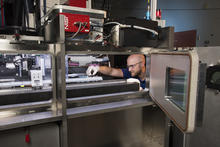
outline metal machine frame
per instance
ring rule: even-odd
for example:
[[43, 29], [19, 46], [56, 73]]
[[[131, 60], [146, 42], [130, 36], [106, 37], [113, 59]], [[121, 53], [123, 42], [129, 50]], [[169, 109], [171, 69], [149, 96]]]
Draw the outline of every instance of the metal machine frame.
[[[219, 92], [218, 87], [209, 87], [207, 81], [210, 80], [209, 76], [209, 72], [213, 72], [211, 67], [219, 66], [219, 62], [220, 56], [219, 57], [220, 47], [197, 47], [193, 49], [196, 50], [198, 54], [199, 66], [199, 70], [198, 81], [194, 84], [198, 86], [198, 90], [196, 98], [197, 100], [196, 110], [195, 125], [195, 130], [191, 133], [186, 133], [179, 130], [173, 123], [170, 119], [166, 119], [166, 130], [165, 147], [177, 147], [182, 146], [186, 147], [199, 146], [203, 147], [208, 146], [218, 147], [220, 143], [218, 139], [219, 135], [219, 124], [220, 120], [218, 116], [219, 108]], [[206, 139], [200, 139], [204, 137]], [[218, 78], [219, 80], [219, 75]]]
[[[52, 57], [52, 87], [53, 97], [51, 101], [31, 103], [0, 107], [0, 111], [4, 112], [5, 111], [16, 110], [19, 115], [5, 118], [0, 121], [0, 130], [5, 130], [30, 126], [48, 123], [54, 123], [59, 126], [60, 146], [67, 147], [71, 141], [71, 137], [78, 137], [78, 134], [73, 131], [78, 127], [77, 123], [85, 123], [80, 125], [81, 129], [88, 124], [88, 131], [84, 134], [79, 131], [83, 130], [77, 129], [80, 133], [79, 137], [86, 136], [86, 139], [92, 141], [88, 138], [94, 135], [93, 132], [89, 132], [91, 128], [96, 125], [91, 124], [91, 127], [87, 120], [91, 120], [95, 122], [103, 118], [102, 127], [105, 127], [106, 119], [109, 123], [118, 123], [113, 121], [110, 122], [112, 115], [117, 114], [117, 117], [124, 117], [122, 123], [116, 127], [117, 133], [121, 133], [118, 137], [122, 144], [125, 146], [133, 141], [138, 141], [137, 137], [130, 139], [124, 139], [123, 135], [127, 130], [125, 132], [121, 131], [119, 127], [130, 128], [128, 134], [132, 132], [132, 128], [135, 128], [136, 122], [140, 130], [142, 124], [139, 122], [142, 117], [142, 107], [147, 106], [154, 105], [154, 103], [151, 99], [148, 91], [133, 91], [119, 92], [103, 94], [99, 94], [91, 96], [80, 97], [67, 97], [68, 91], [70, 87], [76, 88], [78, 86], [94, 86], [96, 84], [67, 85], [66, 78], [66, 55], [98, 55], [100, 54], [115, 55], [143, 54], [148, 56], [152, 54], [154, 55], [159, 53], [159, 51], [165, 51], [160, 53], [168, 55], [167, 50], [149, 48], [145, 47], [139, 48], [135, 47], [129, 48], [131, 47], [120, 48], [112, 46], [103, 46], [103, 44], [99, 42], [99, 44], [74, 41], [67, 41], [65, 37], [64, 22], [64, 15], [49, 15], [46, 16], [45, 29], [45, 41], [48, 43], [40, 43], [43, 39], [41, 38], [38, 43], [34, 43], [14, 41], [0, 40], [0, 53], [15, 53], [38, 54], [50, 54]], [[196, 124], [197, 126], [199, 121], [202, 125], [202, 116], [196, 118], [196, 123], [194, 119], [198, 114], [187, 111], [187, 115], [182, 115], [186, 121], [181, 118], [179, 128], [182, 128], [184, 132], [183, 135], [183, 141], [186, 145], [188, 136], [185, 132], [192, 132]], [[194, 72], [198, 73], [198, 60], [197, 56], [191, 56], [188, 51], [186, 52], [171, 52], [174, 56], [179, 54], [184, 55], [190, 58], [190, 60], [197, 60], [191, 65], [190, 69], [196, 67], [190, 74]], [[197, 80], [196, 76], [190, 75], [192, 80], [190, 88], [194, 88], [193, 93], [187, 94], [195, 98], [197, 93], [197, 87], [194, 85]], [[168, 127], [165, 136], [165, 146], [169, 146], [169, 142], [166, 142], [169, 138], [170, 132], [170, 128], [172, 128], [173, 122], [168, 119], [167, 120]], [[99, 13], [98, 16], [104, 18], [106, 14], [102, 11], [97, 11], [90, 9], [85, 13]], [[56, 6], [56, 13], [62, 11], [67, 6]], [[193, 103], [188, 103], [188, 107], [193, 109], [195, 112], [196, 104], [194, 100]], [[36, 110], [50, 106], [51, 110], [44, 109], [44, 111], [39, 112]], [[83, 13], [85, 9], [78, 8], [77, 10]], [[50, 16], [57, 16], [52, 19], [47, 19]], [[128, 84], [124, 81], [119, 81], [118, 83]], [[35, 110], [35, 113], [29, 113], [30, 110]], [[134, 116], [138, 115], [137, 123]], [[91, 144], [82, 143], [87, 147]], [[193, 122], [188, 126], [184, 126], [185, 124]], [[108, 83], [111, 84], [116, 82], [114, 80]], [[203, 110], [198, 106], [197, 106], [198, 110]], [[189, 119], [184, 116], [190, 115]], [[178, 60], [179, 64], [183, 60]], [[109, 128], [107, 128], [107, 131], [111, 132]], [[81, 104], [74, 106], [72, 104]], [[168, 44], [172, 44], [172, 38], [170, 43]], [[173, 117], [177, 117], [176, 113]], [[126, 125], [122, 124], [126, 121]], [[155, 102], [159, 102], [156, 99]], [[101, 130], [102, 128], [97, 127]]]
[[[136, 48], [132, 49], [124, 48], [121, 49], [112, 47], [105, 47], [100, 45], [93, 44], [89, 45], [87, 44], [79, 46], [73, 42], [66, 42], [64, 34], [65, 34], [63, 26], [64, 22], [64, 16], [60, 15], [51, 21], [45, 30], [50, 32], [49, 41], [54, 44], [39, 43], [43, 40], [36, 41], [36, 43], [25, 41], [24, 42], [7, 40], [1, 41], [0, 52], [3, 53], [44, 54], [50, 54], [52, 57], [52, 77], [53, 85], [52, 83], [53, 100], [46, 102], [20, 104], [15, 106], [5, 107], [1, 109], [4, 111], [13, 110], [20, 111], [19, 115], [8, 117], [0, 121], [0, 129], [5, 130], [18, 128], [41, 124], [56, 122], [59, 126], [60, 140], [61, 146], [68, 147], [68, 123], [71, 119], [76, 118], [95, 115], [129, 109], [134, 108], [140, 108], [144, 106], [148, 106], [153, 104], [146, 90], [141, 92], [137, 91], [126, 92], [89, 97], [81, 99], [67, 99], [66, 94], [67, 96], [66, 76], [65, 69], [65, 55], [70, 54], [99, 54], [120, 55], [138, 53], [145, 54], [147, 55], [152, 48]], [[80, 102], [94, 101], [98, 101], [98, 103], [94, 105], [88, 105], [76, 107], [68, 107], [67, 104], [72, 103], [77, 103]], [[46, 111], [37, 112], [38, 109], [41, 109], [43, 107], [51, 107], [50, 111]], [[29, 113], [30, 108], [36, 111], [36, 113]], [[106, 102], [106, 100], [114, 100], [110, 102]], [[122, 84], [123, 83], [127, 84], [123, 80]], [[117, 99], [117, 101], [113, 101]]]
[[[89, 106], [73, 107], [68, 107], [67, 105], [69, 104], [77, 101], [77, 99], [73, 98], [71, 99], [67, 99], [65, 95], [63, 94], [61, 99], [62, 101], [62, 105], [65, 110], [63, 110], [63, 117], [64, 115], [63, 124], [65, 125], [63, 129], [62, 128], [63, 133], [67, 133], [68, 131], [66, 127], [66, 121], [70, 120], [74, 118], [82, 117], [100, 114], [122, 110], [126, 110], [132, 108], [137, 108], [152, 105], [153, 103], [149, 97], [148, 96], [148, 92], [145, 91], [141, 92], [138, 91], [134, 92], [130, 92], [118, 93], [107, 95], [88, 96], [88, 97], [79, 100], [79, 101], [83, 101], [87, 102], [90, 101], [94, 101], [98, 98], [101, 103]], [[148, 55], [150, 48], [143, 48], [139, 49], [137, 48], [132, 50], [128, 49], [121, 49], [102, 47], [94, 45], [95, 46], [78, 46], [73, 43], [75, 42], [67, 42], [64, 44], [59, 44], [60, 49], [62, 47], [61, 46], [66, 49], [61, 51], [62, 53], [63, 60], [57, 60], [60, 62], [57, 64], [63, 65], [63, 68], [65, 68], [65, 55], [71, 54], [72, 55], [92, 54], [93, 55], [100, 54], [119, 55], [130, 54], [139, 53]], [[67, 86], [63, 86], [66, 85], [65, 80], [62, 80], [62, 86], [60, 90], [61, 93], [65, 93], [68, 92], [66, 90]], [[101, 101], [106, 100], [117, 99], [121, 99], [119, 98], [123, 98], [123, 100], [114, 102], [102, 103]], [[62, 78], [60, 79], [65, 79], [66, 76], [64, 72], [62, 72]], [[93, 48], [90, 50], [91, 49], [85, 50], [85, 48], [86, 48]]]
[[[85, 102], [89, 101], [93, 101], [99, 99], [103, 99], [107, 100], [112, 99], [123, 98], [123, 100], [114, 102], [104, 103], [100, 103], [93, 105], [89, 106], [73, 107], [68, 107], [68, 104], [71, 103], [78, 101], [72, 97], [72, 99], [67, 99], [66, 94], [66, 88], [67, 88], [65, 79], [66, 75], [65, 70], [65, 55], [72, 54], [70, 55], [93, 54], [101, 54], [118, 55], [138, 53], [145, 54], [147, 55], [152, 48], [124, 48], [106, 47], [99, 44], [82, 44], [72, 41], [65, 41], [64, 20], [64, 16], [60, 15], [52, 20], [46, 27], [46, 33], [51, 35], [45, 38], [51, 42], [56, 43], [55, 47], [57, 60], [57, 72], [57, 78], [60, 79], [57, 84], [58, 98], [58, 107], [62, 108], [62, 113], [63, 117], [62, 121], [61, 132], [62, 137], [61, 139], [61, 143], [63, 146], [67, 146], [68, 142], [67, 138], [68, 130], [67, 128], [69, 123], [68, 122], [74, 118], [76, 118], [94, 115], [117, 111], [122, 110], [126, 110], [130, 108], [139, 108], [145, 106], [152, 105], [153, 103], [148, 96], [148, 92], [132, 92], [118, 93], [111, 95], [104, 95], [82, 98], [79, 99], [80, 102], [85, 101]], [[94, 13], [97, 11], [89, 10]], [[52, 31], [57, 30], [59, 31]]]
[[[182, 131], [187, 132], [193, 132], [195, 125], [196, 108], [197, 84], [196, 84], [198, 77], [198, 67], [199, 63], [197, 53], [194, 51], [189, 51], [185, 52], [181, 52], [175, 53], [177, 52], [157, 53], [152, 53], [151, 56], [150, 87], [150, 92], [151, 96], [154, 100], [175, 123]], [[175, 104], [172, 100], [177, 98], [181, 92], [174, 91], [175, 97], [168, 95], [168, 73], [167, 68], [171, 68], [177, 70], [178, 70], [185, 74], [186, 81], [186, 85], [184, 86], [183, 97], [183, 110], [176, 107], [181, 104]], [[180, 79], [176, 80], [172, 79], [171, 84], [175, 84], [176, 87], [182, 84]], [[158, 72], [159, 69], [162, 72]]]
[[[1, 44], [0, 49], [0, 53], [12, 53], [33, 54], [50, 54], [52, 58], [52, 74], [51, 78], [52, 82], [52, 86], [50, 90], [52, 91], [53, 95], [52, 99], [48, 101], [44, 101], [28, 103], [0, 106], [1, 113], [3, 114], [6, 112], [15, 111], [16, 116], [7, 117], [1, 120], [0, 122], [1, 130], [10, 129], [24, 126], [31, 125], [53, 121], [57, 121], [61, 119], [61, 114], [57, 113], [57, 109], [56, 86], [56, 73], [55, 62], [54, 49], [54, 45], [52, 44], [46, 44], [30, 43], [22, 44], [24, 43], [19, 44], [19, 42], [16, 43], [12, 41], [4, 40], [0, 40]], [[7, 91], [10, 92], [10, 90]], [[48, 110], [49, 107], [49, 112]]]

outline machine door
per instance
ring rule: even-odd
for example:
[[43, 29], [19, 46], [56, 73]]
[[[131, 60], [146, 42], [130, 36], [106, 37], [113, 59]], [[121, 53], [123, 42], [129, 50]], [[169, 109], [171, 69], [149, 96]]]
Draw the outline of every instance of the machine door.
[[197, 52], [193, 51], [188, 52], [178, 52], [172, 53], [174, 52], [166, 53], [151, 53], [150, 80], [150, 94], [152, 98], [160, 107], [175, 124], [181, 130], [186, 133], [189, 132], [193, 132], [195, 125], [196, 103], [197, 89], [197, 85], [199, 62]]

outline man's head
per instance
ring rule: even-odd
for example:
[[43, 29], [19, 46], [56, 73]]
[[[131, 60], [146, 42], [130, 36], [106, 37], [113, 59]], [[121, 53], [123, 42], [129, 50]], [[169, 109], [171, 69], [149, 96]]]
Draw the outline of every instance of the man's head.
[[132, 77], [138, 76], [140, 77], [144, 76], [142, 75], [145, 74], [146, 70], [145, 65], [145, 56], [141, 54], [132, 54], [134, 55], [130, 55], [127, 60], [127, 65], [128, 69], [131, 74]]

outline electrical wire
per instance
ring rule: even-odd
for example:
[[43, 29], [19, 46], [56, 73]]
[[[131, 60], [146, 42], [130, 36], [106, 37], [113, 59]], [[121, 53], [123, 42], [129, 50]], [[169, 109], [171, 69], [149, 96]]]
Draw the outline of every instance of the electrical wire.
[[113, 24], [118, 25], [122, 25], [118, 22], [108, 22], [103, 25], [109, 25]]
[[80, 32], [82, 25], [81, 21], [80, 23], [79, 21], [79, 26], [77, 32], [72, 35], [71, 38], [72, 39]]
[[[84, 27], [86, 27], [88, 23], [86, 21], [83, 25], [82, 27], [82, 22], [78, 22], [79, 24], [78, 30], [69, 38], [72, 39], [75, 37], [76, 37], [76, 35], [84, 29], [86, 28]], [[70, 35], [65, 35], [68, 36]], [[76, 25], [75, 23], [74, 25]]]
[[111, 32], [115, 32], [114, 31], [115, 28], [118, 24], [120, 28], [135, 28], [136, 29], [148, 31], [156, 35], [158, 35], [158, 32], [154, 30], [139, 26], [134, 25], [130, 25], [122, 24], [118, 22], [110, 22], [103, 24], [106, 25], [114, 24], [117, 25], [113, 27]]
[[105, 6], [106, 0], [103, 0], [102, 9], [105, 10]]
[[103, 36], [103, 39], [107, 39], [113, 35], [110, 34], [106, 36]]
[[[29, 25], [29, 18], [28, 13], [29, 15], [29, 9], [28, 2], [29, 1], [25, 0], [24, 8], [25, 7], [24, 9], [26, 9], [23, 11], [27, 12], [25, 14], [27, 23], [27, 27], [30, 28]], [[26, 26], [25, 25], [25, 27], [26, 27]]]
[[133, 25], [135, 26], [127, 25], [122, 26], [124, 25], [120, 26], [122, 28], [135, 28], [136, 29], [148, 31], [156, 35], [159, 35], [157, 34], [159, 33], [154, 30], [142, 27], [138, 26]]
[[86, 27], [88, 23], [86, 22], [85, 22], [81, 30], [80, 29], [80, 33], [84, 28], [85, 30], [85, 26]]

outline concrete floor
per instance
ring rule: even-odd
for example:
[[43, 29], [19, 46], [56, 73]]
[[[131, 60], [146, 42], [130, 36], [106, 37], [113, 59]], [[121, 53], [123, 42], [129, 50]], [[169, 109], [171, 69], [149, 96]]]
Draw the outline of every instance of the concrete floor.
[[166, 118], [165, 114], [161, 111], [159, 107], [155, 106], [155, 107], [150, 106], [152, 107], [144, 107], [143, 110], [143, 128], [144, 146], [147, 147], [162, 147], [164, 146], [165, 128], [165, 118]]

